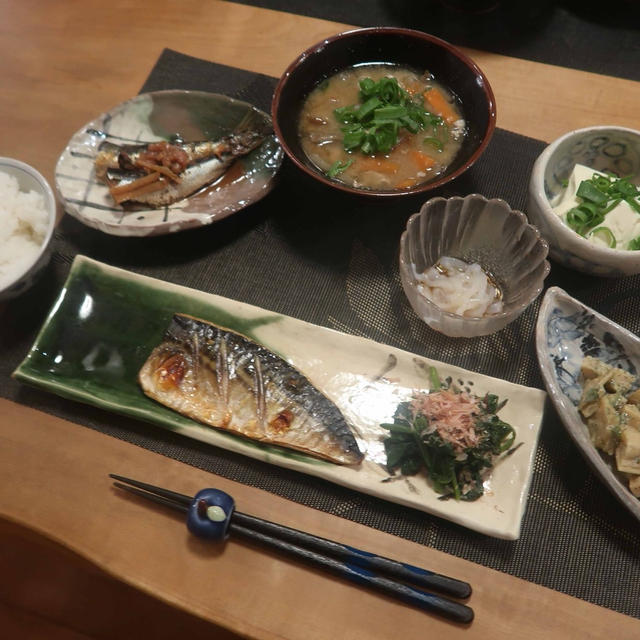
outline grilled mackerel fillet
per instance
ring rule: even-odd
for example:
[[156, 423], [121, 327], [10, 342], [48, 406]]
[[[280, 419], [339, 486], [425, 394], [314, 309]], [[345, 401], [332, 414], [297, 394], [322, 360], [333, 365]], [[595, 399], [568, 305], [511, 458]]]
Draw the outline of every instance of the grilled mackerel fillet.
[[293, 449], [340, 464], [356, 464], [362, 462], [363, 456], [351, 430], [339, 409], [300, 372], [273, 352], [237, 333], [189, 316], [175, 314], [161, 344], [154, 349], [139, 372], [139, 382], [145, 394], [166, 406], [203, 423], [256, 440]]

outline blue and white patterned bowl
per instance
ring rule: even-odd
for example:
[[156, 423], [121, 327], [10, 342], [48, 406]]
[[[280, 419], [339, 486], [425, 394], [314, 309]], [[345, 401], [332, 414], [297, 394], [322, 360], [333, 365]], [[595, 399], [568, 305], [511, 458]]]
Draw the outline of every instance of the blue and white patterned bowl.
[[570, 296], [564, 290], [552, 286], [545, 294], [539, 313], [536, 330], [536, 347], [541, 373], [549, 395], [567, 431], [587, 461], [620, 502], [640, 520], [640, 500], [631, 494], [622, 475], [616, 471], [614, 458], [598, 451], [592, 443], [586, 426], [583, 422], [577, 408], [581, 396], [580, 369], [583, 358], [588, 355], [602, 360], [609, 365], [621, 368], [635, 375], [640, 372], [640, 338]]
[[550, 144], [537, 159], [532, 170], [525, 213], [549, 244], [549, 254], [552, 259], [572, 269], [600, 276], [617, 277], [640, 273], [640, 252], [612, 249], [594, 245], [566, 226], [552, 209], [550, 203], [563, 189], [562, 181], [569, 178], [575, 164], [582, 164], [600, 171], [609, 171], [621, 177], [631, 176], [634, 181], [640, 180], [640, 131], [616, 126], [594, 126], [569, 132]]

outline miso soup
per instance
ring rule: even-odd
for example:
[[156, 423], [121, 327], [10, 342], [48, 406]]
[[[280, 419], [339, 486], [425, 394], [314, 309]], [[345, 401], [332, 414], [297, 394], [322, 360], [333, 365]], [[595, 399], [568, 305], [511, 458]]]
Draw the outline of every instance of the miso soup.
[[466, 129], [460, 106], [455, 96], [428, 73], [421, 73], [401, 66], [381, 64], [366, 64], [344, 70], [320, 83], [308, 96], [302, 110], [298, 127], [302, 147], [310, 161], [330, 177], [353, 187], [376, 190], [406, 189], [433, 180], [452, 163], [461, 146]]

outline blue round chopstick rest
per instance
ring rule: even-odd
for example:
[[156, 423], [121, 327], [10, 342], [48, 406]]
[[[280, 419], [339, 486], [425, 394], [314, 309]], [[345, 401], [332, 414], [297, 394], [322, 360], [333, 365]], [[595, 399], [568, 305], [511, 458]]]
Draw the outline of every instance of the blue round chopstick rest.
[[187, 526], [190, 532], [196, 536], [212, 540], [222, 541], [228, 537], [228, 531], [231, 517], [235, 508], [235, 503], [232, 497], [223, 491], [211, 488], [207, 488], [199, 491], [194, 497], [190, 505], [187, 518]]

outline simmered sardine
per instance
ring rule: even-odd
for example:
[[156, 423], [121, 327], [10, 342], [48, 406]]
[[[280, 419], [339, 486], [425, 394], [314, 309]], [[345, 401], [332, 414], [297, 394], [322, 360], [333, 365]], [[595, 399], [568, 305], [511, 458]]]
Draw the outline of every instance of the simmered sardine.
[[154, 349], [139, 373], [139, 381], [145, 393], [162, 404], [203, 423], [257, 440], [294, 449], [341, 464], [355, 464], [361, 462], [363, 456], [349, 427], [339, 409], [300, 372], [274, 353], [237, 333], [185, 315], [175, 314], [161, 344]]
[[164, 141], [142, 145], [119, 146], [106, 141], [102, 144], [95, 159], [96, 177], [108, 185], [111, 195], [117, 204], [125, 202], [138, 202], [156, 208], [174, 203], [194, 193], [204, 186], [217, 180], [238, 158], [247, 154], [260, 145], [266, 139], [263, 132], [247, 130], [226, 136], [220, 140], [173, 144]]

